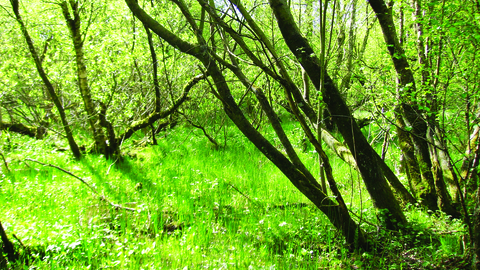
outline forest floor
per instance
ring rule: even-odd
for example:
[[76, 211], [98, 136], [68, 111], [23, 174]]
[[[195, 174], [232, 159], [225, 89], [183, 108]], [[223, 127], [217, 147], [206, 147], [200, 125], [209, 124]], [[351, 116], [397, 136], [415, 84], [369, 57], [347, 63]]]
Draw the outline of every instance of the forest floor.
[[[460, 269], [466, 266], [464, 239], [466, 233], [462, 221], [450, 219], [440, 213], [430, 214], [414, 206], [405, 206], [405, 212], [411, 226], [400, 233], [388, 231], [378, 226], [375, 210], [358, 174], [331, 154], [335, 177], [354, 218], [376, 243], [374, 251], [349, 252], [344, 245], [343, 238], [320, 211], [315, 207], [263, 156], [237, 132], [228, 132], [226, 146], [216, 149], [196, 130], [184, 127], [178, 127], [159, 136], [158, 145], [139, 146], [141, 141], [125, 146], [123, 151], [126, 155], [122, 163], [105, 160], [102, 156], [88, 155], [76, 162], [58, 139], [52, 136], [40, 141], [26, 139], [13, 134], [0, 142], [8, 167], [3, 162], [0, 180], [0, 221], [23, 258], [17, 265], [9, 264], [6, 269], [285, 269]], [[301, 155], [306, 164], [314, 173], [318, 173], [317, 156], [310, 146]], [[42, 165], [34, 161], [57, 166], [73, 174], [76, 178], [56, 168]], [[108, 202], [119, 205], [125, 208], [112, 207]], [[299, 149], [303, 138], [298, 138]], [[83, 179], [91, 188], [77, 179]]]

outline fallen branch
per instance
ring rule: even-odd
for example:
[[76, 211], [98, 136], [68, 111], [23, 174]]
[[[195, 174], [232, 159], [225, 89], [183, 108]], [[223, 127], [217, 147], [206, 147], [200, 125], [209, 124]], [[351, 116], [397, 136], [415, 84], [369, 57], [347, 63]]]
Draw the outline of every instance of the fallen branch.
[[227, 182], [226, 184], [233, 188], [234, 189], [240, 194], [253, 204], [258, 206], [262, 206], [260, 202], [253, 201], [250, 197], [246, 195], [232, 184]]
[[[310, 205], [306, 203], [288, 203], [288, 202], [284, 205], [273, 205], [266, 207], [270, 209], [275, 209], [277, 208], [283, 210], [290, 207], [297, 207], [295, 208], [307, 207]], [[254, 205], [263, 209], [265, 208], [265, 203], [259, 202], [252, 200], [249, 196], [245, 194], [232, 184], [227, 182], [226, 184], [233, 188], [235, 190], [241, 195]]]
[[141, 120], [133, 122], [127, 130], [122, 134], [116, 138], [117, 144], [121, 141], [125, 140], [129, 138], [138, 130], [148, 127], [156, 122], [157, 120], [166, 118], [172, 114], [177, 111], [177, 110], [184, 102], [188, 100], [188, 95], [190, 91], [195, 85], [206, 77], [205, 75], [201, 74], [192, 78], [184, 87], [183, 94], [176, 100], [172, 106], [165, 110], [160, 112], [155, 111], [145, 118]]
[[183, 114], [182, 114], [185, 118], [189, 124], [198, 129], [202, 130], [202, 131], [209, 141], [217, 148], [219, 147], [219, 145], [218, 143], [214, 138], [209, 135], [203, 126], [195, 124], [194, 122], [189, 119]]
[[24, 160], [35, 162], [44, 166], [55, 168], [77, 179], [87, 186], [94, 194], [102, 200], [106, 202], [116, 209], [124, 209], [130, 211], [137, 211], [136, 209], [125, 207], [111, 202], [104, 196], [98, 193], [96, 189], [90, 185], [83, 179], [64, 169], [54, 165], [50, 164], [46, 164], [33, 159], [27, 158]]
[[[377, 230], [382, 229], [378, 224], [375, 224], [366, 220], [366, 219], [358, 215], [354, 212], [352, 210], [348, 209], [348, 212], [360, 220], [358, 221], [359, 225], [362, 221], [363, 222], [369, 225], [377, 228]], [[390, 230], [384, 229], [386, 230], [384, 231], [392, 231]]]
[[36, 138], [36, 133], [37, 129], [34, 127], [25, 125], [21, 123], [0, 122], [0, 130], [6, 130], [28, 136], [32, 138]]

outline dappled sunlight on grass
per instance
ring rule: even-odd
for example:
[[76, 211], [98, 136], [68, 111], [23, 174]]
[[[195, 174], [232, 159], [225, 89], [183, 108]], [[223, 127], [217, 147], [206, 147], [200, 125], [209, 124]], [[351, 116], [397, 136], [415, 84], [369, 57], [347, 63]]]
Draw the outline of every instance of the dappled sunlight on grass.
[[[40, 161], [62, 167], [88, 182], [99, 193], [113, 203], [136, 210], [115, 209], [102, 200], [76, 179], [58, 170], [23, 160], [31, 154], [20, 146], [7, 154], [12, 172], [2, 174], [0, 186], [1, 221], [8, 232], [13, 233], [33, 252], [32, 264], [41, 269], [64, 269], [68, 266], [77, 269], [98, 269], [102, 268], [129, 269], [189, 268], [288, 269], [292, 268], [315, 269], [381, 268], [391, 266], [395, 269], [414, 265], [428, 268], [449, 254], [455, 253], [461, 243], [459, 239], [464, 230], [460, 222], [448, 222], [446, 217], [429, 215], [413, 207], [406, 212], [415, 229], [411, 237], [395, 235], [378, 227], [374, 208], [356, 172], [338, 159], [332, 158], [334, 173], [348, 206], [356, 219], [372, 238], [379, 240], [378, 253], [349, 253], [343, 244], [343, 238], [325, 217], [263, 156], [249, 143], [241, 137], [231, 137], [226, 148], [212, 149], [204, 137], [196, 137], [188, 128], [177, 128], [159, 139], [159, 145], [142, 148], [129, 147], [125, 152], [125, 162], [106, 161], [102, 156], [87, 155], [77, 163], [65, 152], [50, 151], [45, 143], [45, 155], [32, 156]], [[318, 171], [316, 154], [310, 150], [301, 154], [308, 167]], [[416, 236], [419, 240], [413, 251], [411, 243]], [[417, 237], [422, 229], [428, 237]], [[442, 234], [455, 230], [458, 234]]]

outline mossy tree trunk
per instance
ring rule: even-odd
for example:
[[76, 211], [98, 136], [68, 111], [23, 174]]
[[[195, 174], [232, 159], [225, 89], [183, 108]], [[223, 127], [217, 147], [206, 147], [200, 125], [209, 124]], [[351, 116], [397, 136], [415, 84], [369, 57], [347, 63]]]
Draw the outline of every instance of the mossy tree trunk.
[[320, 89], [320, 78], [322, 73], [324, 74], [325, 84], [321, 93], [334, 122], [356, 160], [358, 167], [368, 191], [376, 207], [387, 213], [384, 220], [388, 228], [393, 229], [398, 229], [399, 225], [406, 225], [406, 219], [384, 176], [379, 163], [378, 155], [367, 141], [354, 119], [349, 109], [329, 75], [326, 72], [325, 68], [319, 65], [319, 61], [309, 43], [300, 33], [296, 25], [286, 2], [282, 0], [270, 0], [270, 5], [277, 19], [278, 24], [286, 43], [290, 50], [306, 71], [316, 89]]
[[[416, 90], [415, 82], [412, 71], [407, 61], [405, 52], [399, 41], [395, 28], [395, 23], [393, 22], [392, 7], [388, 7], [384, 0], [370, 0], [369, 4], [375, 12], [380, 24], [383, 34], [386, 46], [390, 55], [395, 69], [397, 73], [400, 87], [400, 96], [402, 112], [404, 118], [410, 127], [412, 135], [410, 137], [418, 153], [418, 163], [422, 181], [415, 187], [417, 194], [422, 200], [421, 202], [428, 208], [433, 211], [438, 210], [437, 201], [437, 197], [434, 178], [432, 171], [432, 162], [430, 156], [429, 146], [427, 140], [427, 132], [428, 126], [423, 114], [415, 100]], [[408, 140], [404, 140], [403, 143], [408, 143]]]
[[479, 163], [480, 151], [480, 126], [476, 125], [473, 129], [470, 137], [468, 141], [461, 168], [460, 175], [463, 183], [462, 183], [466, 192], [471, 192], [475, 190], [480, 183], [478, 183], [477, 175], [475, 172]]
[[400, 148], [402, 152], [406, 167], [408, 178], [410, 185], [413, 189], [412, 191], [418, 199], [419, 197], [423, 202], [425, 198], [420, 197], [420, 195], [429, 194], [422, 189], [429, 188], [422, 186], [422, 182], [420, 170], [415, 154], [414, 146], [410, 136], [406, 130], [406, 125], [401, 114], [397, 112], [395, 116], [397, 128], [397, 134]]
[[[83, 39], [81, 31], [81, 25], [80, 10], [78, 1], [73, 0], [69, 0], [69, 2], [63, 1], [59, 3], [61, 7], [64, 18], [70, 31], [76, 57], [75, 57], [77, 68], [77, 75], [79, 88], [84, 104], [85, 110], [88, 116], [88, 122], [92, 131], [95, 143], [96, 151], [97, 152], [105, 155], [108, 159], [112, 154], [107, 143], [106, 137], [100, 123], [99, 113], [96, 111], [95, 106], [89, 86], [88, 82], [87, 71], [83, 49]], [[73, 14], [69, 13], [71, 8]]]

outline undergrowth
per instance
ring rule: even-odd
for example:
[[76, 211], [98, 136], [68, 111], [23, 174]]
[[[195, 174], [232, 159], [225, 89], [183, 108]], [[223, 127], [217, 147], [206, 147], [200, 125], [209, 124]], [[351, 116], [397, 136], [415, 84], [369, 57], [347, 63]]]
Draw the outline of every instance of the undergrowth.
[[[377, 226], [376, 212], [360, 178], [354, 170], [330, 154], [336, 179], [354, 218], [376, 243], [375, 249], [369, 252], [359, 251], [351, 253], [345, 248], [342, 237], [321, 212], [317, 209], [260, 153], [238, 133], [231, 131], [227, 137], [227, 147], [216, 149], [197, 131], [181, 126], [163, 133], [156, 146], [140, 147], [125, 145], [123, 162], [107, 161], [101, 156], [89, 155], [76, 162], [59, 140], [53, 136], [41, 141], [29, 140], [12, 134], [0, 143], [8, 165], [3, 164], [0, 179], [0, 220], [22, 258], [17, 264], [10, 263], [7, 268], [18, 269], [294, 269], [454, 269], [463, 267], [463, 237], [466, 231], [461, 222], [438, 214], [427, 213], [414, 206], [406, 206], [406, 214], [411, 227], [401, 232], [391, 232]], [[26, 160], [30, 158], [65, 169], [83, 179], [109, 201], [136, 210], [132, 211], [112, 207], [79, 181], [59, 170]], [[302, 138], [296, 138], [296, 144], [306, 165], [318, 174], [317, 158], [311, 146], [302, 145]], [[294, 138], [296, 125], [288, 127]]]

